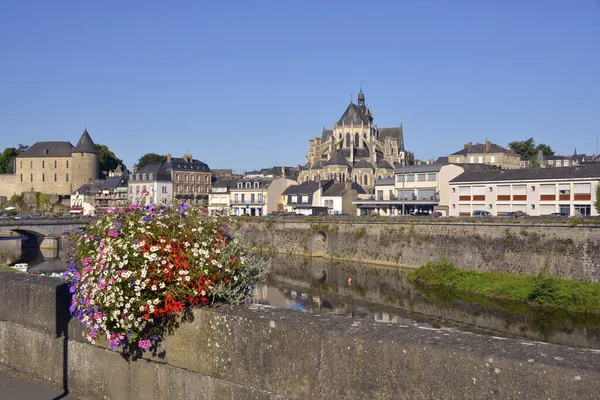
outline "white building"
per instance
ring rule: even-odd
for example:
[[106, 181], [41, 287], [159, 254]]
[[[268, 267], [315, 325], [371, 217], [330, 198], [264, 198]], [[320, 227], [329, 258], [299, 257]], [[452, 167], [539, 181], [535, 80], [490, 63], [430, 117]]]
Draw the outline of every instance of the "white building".
[[132, 174], [128, 183], [128, 199], [130, 203], [147, 204], [171, 204], [173, 201], [173, 184], [170, 172], [163, 165], [157, 164], [149, 164]]
[[452, 180], [449, 185], [450, 191], [450, 216], [470, 216], [474, 210], [486, 210], [497, 216], [516, 211], [522, 211], [533, 216], [548, 215], [554, 213], [561, 213], [567, 215], [599, 215], [594, 206], [596, 199], [596, 189], [600, 181], [600, 165], [590, 165], [575, 167], [545, 168], [466, 172]]
[[230, 190], [237, 184], [237, 180], [229, 179], [222, 179], [215, 182], [212, 186], [208, 199], [208, 209], [210, 214], [214, 213], [222, 215], [229, 215], [231, 207]]

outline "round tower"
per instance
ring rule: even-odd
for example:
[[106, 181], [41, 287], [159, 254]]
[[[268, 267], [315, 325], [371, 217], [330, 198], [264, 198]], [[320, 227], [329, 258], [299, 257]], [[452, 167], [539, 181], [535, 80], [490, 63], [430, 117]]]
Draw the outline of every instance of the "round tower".
[[72, 181], [71, 190], [74, 191], [78, 189], [83, 185], [94, 181], [99, 178], [99, 153], [86, 128], [77, 144], [71, 151], [71, 167]]

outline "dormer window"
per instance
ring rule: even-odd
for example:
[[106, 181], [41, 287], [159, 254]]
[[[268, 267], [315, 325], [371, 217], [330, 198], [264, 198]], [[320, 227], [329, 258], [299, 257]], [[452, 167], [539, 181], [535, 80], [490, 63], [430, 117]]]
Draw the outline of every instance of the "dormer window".
[[259, 182], [255, 182], [254, 184], [254, 188], [259, 188]]
[[242, 189], [243, 187], [243, 183], [240, 182], [237, 184], [237, 188]]
[[149, 174], [149, 180], [153, 180], [153, 174]]
[[246, 182], [246, 187], [247, 189], [251, 188], [251, 183], [250, 182]]

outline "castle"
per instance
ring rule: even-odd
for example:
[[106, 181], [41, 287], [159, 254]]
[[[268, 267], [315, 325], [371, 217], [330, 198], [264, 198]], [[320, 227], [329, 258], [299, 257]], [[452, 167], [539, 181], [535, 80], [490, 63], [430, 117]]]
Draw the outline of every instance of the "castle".
[[37, 142], [15, 158], [14, 163], [14, 174], [0, 174], [0, 195], [9, 199], [14, 195], [19, 195], [24, 192], [38, 192], [63, 196], [68, 196], [84, 184], [92, 182], [99, 178], [99, 153], [86, 128], [75, 147], [69, 142], [52, 141], [48, 142]]
[[342, 182], [348, 180], [360, 184], [365, 189], [370, 189], [374, 187], [375, 180], [393, 176], [396, 168], [414, 164], [414, 154], [405, 151], [402, 125], [389, 128], [379, 128], [374, 123], [371, 109], [366, 106], [364, 94], [361, 89], [357, 98], [358, 104], [350, 103], [338, 122], [333, 124], [332, 130], [323, 129], [321, 137], [317, 137], [309, 141], [309, 149], [305, 164], [299, 174], [298, 182], [305, 182], [310, 180], [333, 179]]

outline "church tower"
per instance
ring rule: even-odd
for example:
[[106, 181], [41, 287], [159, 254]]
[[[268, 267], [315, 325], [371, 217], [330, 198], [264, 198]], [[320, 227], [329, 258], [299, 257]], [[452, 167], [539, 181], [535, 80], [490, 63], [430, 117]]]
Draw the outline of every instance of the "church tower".
[[84, 184], [90, 183], [99, 178], [99, 153], [86, 128], [77, 144], [71, 151], [71, 155], [72, 167], [71, 165], [72, 181], [71, 192], [75, 191]]

